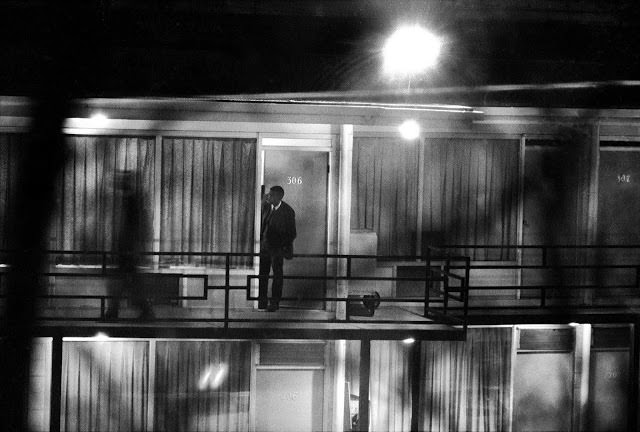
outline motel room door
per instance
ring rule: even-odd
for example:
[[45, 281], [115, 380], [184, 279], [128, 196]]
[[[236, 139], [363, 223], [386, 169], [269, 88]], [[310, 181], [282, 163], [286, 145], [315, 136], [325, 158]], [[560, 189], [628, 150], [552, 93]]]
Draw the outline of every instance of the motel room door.
[[[329, 163], [329, 152], [309, 150], [303, 147], [279, 148], [266, 148], [264, 152], [264, 174], [263, 187], [266, 191], [274, 185], [281, 185], [285, 192], [284, 200], [293, 208], [296, 214], [297, 237], [294, 243], [294, 254], [326, 254], [327, 246], [328, 171]], [[325, 297], [326, 284], [324, 280], [308, 280], [303, 279], [289, 280], [285, 278], [283, 288], [283, 297], [291, 297], [297, 299], [292, 301], [283, 301], [280, 306], [310, 309], [324, 309], [324, 302], [303, 301], [304, 298]], [[284, 260], [284, 275], [301, 276], [326, 276], [326, 258], [317, 258], [296, 257], [292, 260]]]
[[[602, 142], [600, 150], [597, 230], [598, 229], [598, 243], [612, 245], [640, 245], [640, 223], [637, 218], [640, 211], [640, 151], [633, 147], [616, 147], [614, 143]], [[632, 265], [640, 261], [640, 251], [636, 248], [625, 248], [623, 249], [599, 249], [597, 256], [597, 262], [603, 264]], [[601, 269], [598, 280], [601, 284], [610, 286], [618, 284], [633, 285], [635, 281], [635, 269]], [[616, 289], [611, 288], [604, 290], [597, 290], [595, 295], [604, 297], [615, 295]], [[619, 291], [620, 295], [630, 294], [628, 290]]]

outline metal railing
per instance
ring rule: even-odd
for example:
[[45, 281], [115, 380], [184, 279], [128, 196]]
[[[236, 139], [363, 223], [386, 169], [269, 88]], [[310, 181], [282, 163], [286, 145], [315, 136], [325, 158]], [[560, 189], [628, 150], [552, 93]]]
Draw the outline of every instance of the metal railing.
[[[145, 252], [140, 255], [153, 258], [155, 264], [135, 273], [141, 281], [153, 277], [159, 278], [194, 279], [202, 281], [202, 293], [198, 295], [166, 295], [154, 300], [205, 302], [211, 300], [211, 292], [223, 292], [223, 305], [212, 304], [213, 309], [222, 307], [223, 312], [221, 317], [157, 317], [157, 321], [221, 323], [225, 329], [236, 323], [352, 323], [403, 325], [407, 324], [416, 325], [446, 324], [466, 328], [466, 318], [468, 307], [468, 296], [469, 258], [446, 253], [429, 247], [425, 256], [395, 256], [316, 254], [294, 254], [294, 260], [315, 259], [325, 259], [325, 274], [313, 276], [290, 274], [284, 273], [284, 281], [324, 281], [326, 290], [326, 284], [352, 281], [395, 284], [402, 281], [424, 284], [424, 294], [419, 297], [405, 297], [383, 296], [375, 297], [376, 306], [394, 306], [402, 308], [415, 318], [380, 318], [375, 309], [370, 316], [361, 316], [352, 313], [352, 307], [368, 300], [365, 296], [331, 295], [317, 295], [291, 298], [284, 296], [281, 301], [321, 302], [337, 304], [344, 303], [345, 314], [341, 319], [328, 309], [325, 317], [317, 318], [303, 312], [295, 317], [287, 317], [282, 314], [252, 314], [253, 304], [259, 297], [251, 293], [261, 275], [255, 271], [260, 253], [184, 252]], [[48, 250], [42, 252], [44, 262], [49, 263], [47, 270], [36, 272], [39, 277], [46, 279], [53, 277], [77, 279], [98, 278], [106, 281], [118, 277], [119, 273], [116, 263], [117, 254], [109, 251], [70, 251]], [[409, 261], [424, 268], [424, 277], [406, 277], [363, 275], [353, 271], [353, 263], [357, 260]], [[65, 321], [88, 321], [105, 320], [108, 302], [129, 297], [126, 293], [121, 296], [107, 293], [91, 294], [85, 292], [68, 294], [41, 293], [37, 298], [41, 300], [94, 300], [99, 302], [99, 317], [51, 316], [38, 316], [38, 320]], [[162, 260], [171, 261], [171, 257], [210, 259], [224, 261], [222, 266], [194, 266], [189, 273], [179, 272], [161, 267]], [[232, 316], [239, 310], [230, 306], [231, 294], [235, 291], [244, 291], [246, 304], [240, 311], [245, 316]], [[6, 277], [10, 269], [7, 265], [0, 273], [0, 299], [6, 298]], [[246, 275], [246, 283], [234, 285], [231, 281], [239, 269], [257, 274]], [[224, 270], [223, 283], [209, 285], [212, 270]], [[59, 257], [66, 257], [67, 262], [93, 262], [92, 266], [74, 265], [70, 268], [63, 268], [55, 262], [65, 261]], [[234, 268], [233, 260], [253, 260], [254, 266]], [[434, 282], [442, 284], [441, 295], [436, 298], [429, 293]], [[16, 251], [0, 251], [4, 262], [11, 262], [10, 257]], [[451, 301], [458, 302], [461, 306], [455, 313], [450, 306]], [[326, 274], [329, 261], [333, 264], [333, 274]], [[465, 269], [460, 275], [453, 272], [453, 268]]]
[[[557, 292], [562, 291], [565, 297], [574, 292], [579, 290], [605, 293], [609, 290], [630, 290], [629, 297], [635, 297], [640, 300], [640, 245], [565, 245], [445, 245], [437, 247], [445, 251], [491, 249], [517, 250], [517, 258], [510, 260], [501, 260], [497, 263], [486, 260], [473, 260], [466, 271], [472, 272], [469, 276], [469, 289], [471, 298], [474, 291], [502, 290], [517, 290], [521, 292], [539, 292], [539, 303], [534, 306], [521, 305], [516, 307], [526, 309], [533, 307], [540, 308], [553, 307], [548, 302], [550, 298], [549, 291], [554, 292], [554, 298], [560, 297]], [[492, 284], [475, 285], [473, 273], [480, 270], [511, 270], [519, 272], [519, 284]], [[620, 251], [636, 251], [637, 258], [630, 253], [631, 260], [638, 262], [610, 264], [605, 262], [612, 258], [617, 261], [621, 259]], [[615, 308], [629, 307], [623, 298], [609, 295], [601, 298], [620, 301], [606, 306]], [[531, 279], [554, 279], [547, 283], [528, 283], [526, 275]], [[505, 308], [505, 306], [488, 307], [484, 306], [470, 306], [471, 309]], [[598, 305], [580, 304], [580, 308], [602, 307]], [[612, 271], [624, 271], [626, 275], [613, 275]], [[523, 257], [523, 252], [534, 252], [534, 254]], [[568, 302], [560, 302], [561, 307], [569, 306]], [[581, 283], [573, 283], [567, 280], [577, 280]], [[449, 270], [463, 269], [455, 266]]]

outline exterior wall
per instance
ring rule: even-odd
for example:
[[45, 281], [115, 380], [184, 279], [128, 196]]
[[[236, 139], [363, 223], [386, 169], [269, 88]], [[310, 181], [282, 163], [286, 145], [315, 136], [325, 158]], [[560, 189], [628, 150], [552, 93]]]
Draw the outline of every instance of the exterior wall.
[[[340, 167], [341, 124], [353, 125], [353, 135], [357, 137], [371, 137], [396, 140], [396, 125], [409, 113], [419, 121], [423, 129], [422, 138], [435, 138], [520, 140], [524, 143], [557, 140], [575, 132], [585, 140], [585, 149], [589, 150], [588, 175], [577, 195], [587, 197], [581, 204], [580, 235], [572, 240], [580, 244], [588, 244], [596, 238], [598, 194], [597, 184], [598, 152], [592, 149], [601, 141], [613, 142], [629, 148], [640, 142], [640, 112], [633, 110], [592, 111], [572, 109], [547, 111], [534, 108], [483, 108], [443, 111], [431, 110], [427, 107], [416, 111], [386, 110], [381, 107], [359, 108], [313, 105], [289, 105], [207, 102], [175, 99], [142, 101], [131, 99], [113, 100], [94, 99], [85, 101], [74, 108], [74, 117], [67, 120], [64, 133], [82, 135], [108, 135], [155, 136], [158, 143], [166, 136], [246, 138], [283, 140], [334, 140], [335, 146], [330, 158], [336, 167]], [[0, 132], [26, 131], [30, 123], [28, 101], [24, 99], [3, 97], [0, 102], [3, 109], [0, 118]], [[342, 203], [349, 187], [342, 188], [338, 195], [339, 169], [334, 169], [330, 178], [330, 200], [328, 218], [328, 252], [332, 253], [343, 239], [338, 237], [338, 202]], [[524, 275], [517, 271], [485, 271], [478, 269], [472, 272], [472, 286], [518, 284]], [[474, 290], [473, 295], [481, 304], [498, 300], [514, 300], [528, 295], [512, 290]], [[519, 206], [511, 210], [517, 214], [519, 235], [521, 239], [523, 226], [544, 225], [544, 215], [522, 215], [526, 191], [522, 188], [519, 192]], [[97, 125], [88, 118], [99, 109], [110, 118], [103, 124]], [[396, 274], [393, 267], [384, 266], [375, 270], [382, 275]], [[525, 231], [523, 243], [554, 239], [527, 236]], [[529, 151], [521, 153], [522, 175]], [[519, 253], [514, 263], [529, 259], [527, 254]], [[415, 253], [420, 254], [423, 244], [418, 236]], [[375, 287], [385, 292], [393, 293], [393, 287]], [[524, 278], [535, 282], [537, 275], [529, 273]], [[258, 157], [256, 172], [260, 173], [261, 161]], [[256, 184], [256, 198], [261, 193]], [[239, 298], [232, 303], [240, 305]], [[334, 273], [338, 268], [329, 268]]]
[[[146, 426], [139, 430], [163, 430], [168, 423], [183, 431], [185, 426], [219, 421], [240, 422], [238, 430], [349, 430], [350, 421], [358, 412], [360, 385], [361, 352], [359, 341], [346, 341], [346, 352], [338, 353], [331, 342], [317, 341], [267, 340], [263, 341], [118, 339], [89, 339], [65, 339], [62, 384], [65, 401], [62, 405], [65, 429], [84, 424], [88, 431], [91, 419], [85, 411], [116, 393], [120, 396], [101, 406], [101, 418], [134, 415]], [[373, 401], [370, 430], [388, 429], [390, 425], [408, 425], [412, 414], [416, 412], [432, 426], [424, 430], [445, 431], [456, 425], [501, 424], [507, 430], [536, 430], [594, 431], [625, 430], [628, 420], [626, 406], [630, 389], [630, 326], [583, 325], [573, 326], [525, 325], [500, 329], [509, 337], [498, 342], [505, 346], [510, 365], [496, 361], [504, 357], [489, 354], [497, 342], [490, 327], [476, 328], [472, 340], [467, 342], [419, 341], [422, 357], [418, 376], [412, 358], [413, 346], [399, 341], [372, 341], [369, 384]], [[34, 430], [48, 430], [51, 344], [46, 341], [37, 341], [41, 344], [32, 369], [30, 420]], [[168, 401], [174, 403], [182, 419], [168, 419], [159, 407]], [[489, 408], [498, 402], [501, 412], [477, 410], [485, 402]], [[490, 398], [469, 406], [479, 394], [491, 394]], [[336, 400], [341, 394], [335, 391], [337, 386], [344, 388], [345, 403]], [[75, 402], [86, 408], [82, 413], [74, 411]], [[421, 400], [417, 410], [412, 408], [412, 401]], [[294, 417], [278, 415], [290, 409]], [[420, 391], [419, 399], [412, 398], [412, 391]], [[124, 404], [119, 414], [118, 401], [121, 397]], [[133, 396], [140, 403], [130, 405]]]

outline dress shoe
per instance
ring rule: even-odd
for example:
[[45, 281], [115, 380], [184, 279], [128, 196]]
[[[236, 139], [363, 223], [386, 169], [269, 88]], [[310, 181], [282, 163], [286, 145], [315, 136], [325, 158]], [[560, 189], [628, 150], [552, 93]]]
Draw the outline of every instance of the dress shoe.
[[267, 309], [268, 312], [274, 312], [278, 310], [279, 308], [279, 304], [277, 303], [270, 303]]

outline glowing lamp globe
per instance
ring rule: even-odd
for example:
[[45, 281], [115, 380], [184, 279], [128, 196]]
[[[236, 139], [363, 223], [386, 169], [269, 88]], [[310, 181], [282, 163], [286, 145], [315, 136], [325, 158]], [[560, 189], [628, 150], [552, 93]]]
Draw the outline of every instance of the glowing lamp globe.
[[399, 130], [400, 134], [404, 139], [409, 140], [413, 140], [419, 137], [420, 133], [420, 127], [415, 120], [407, 120], [399, 126]]
[[417, 25], [402, 27], [392, 34], [387, 41], [383, 49], [383, 68], [386, 74], [394, 76], [408, 76], [417, 74], [435, 65], [442, 46], [442, 40], [425, 29]]

